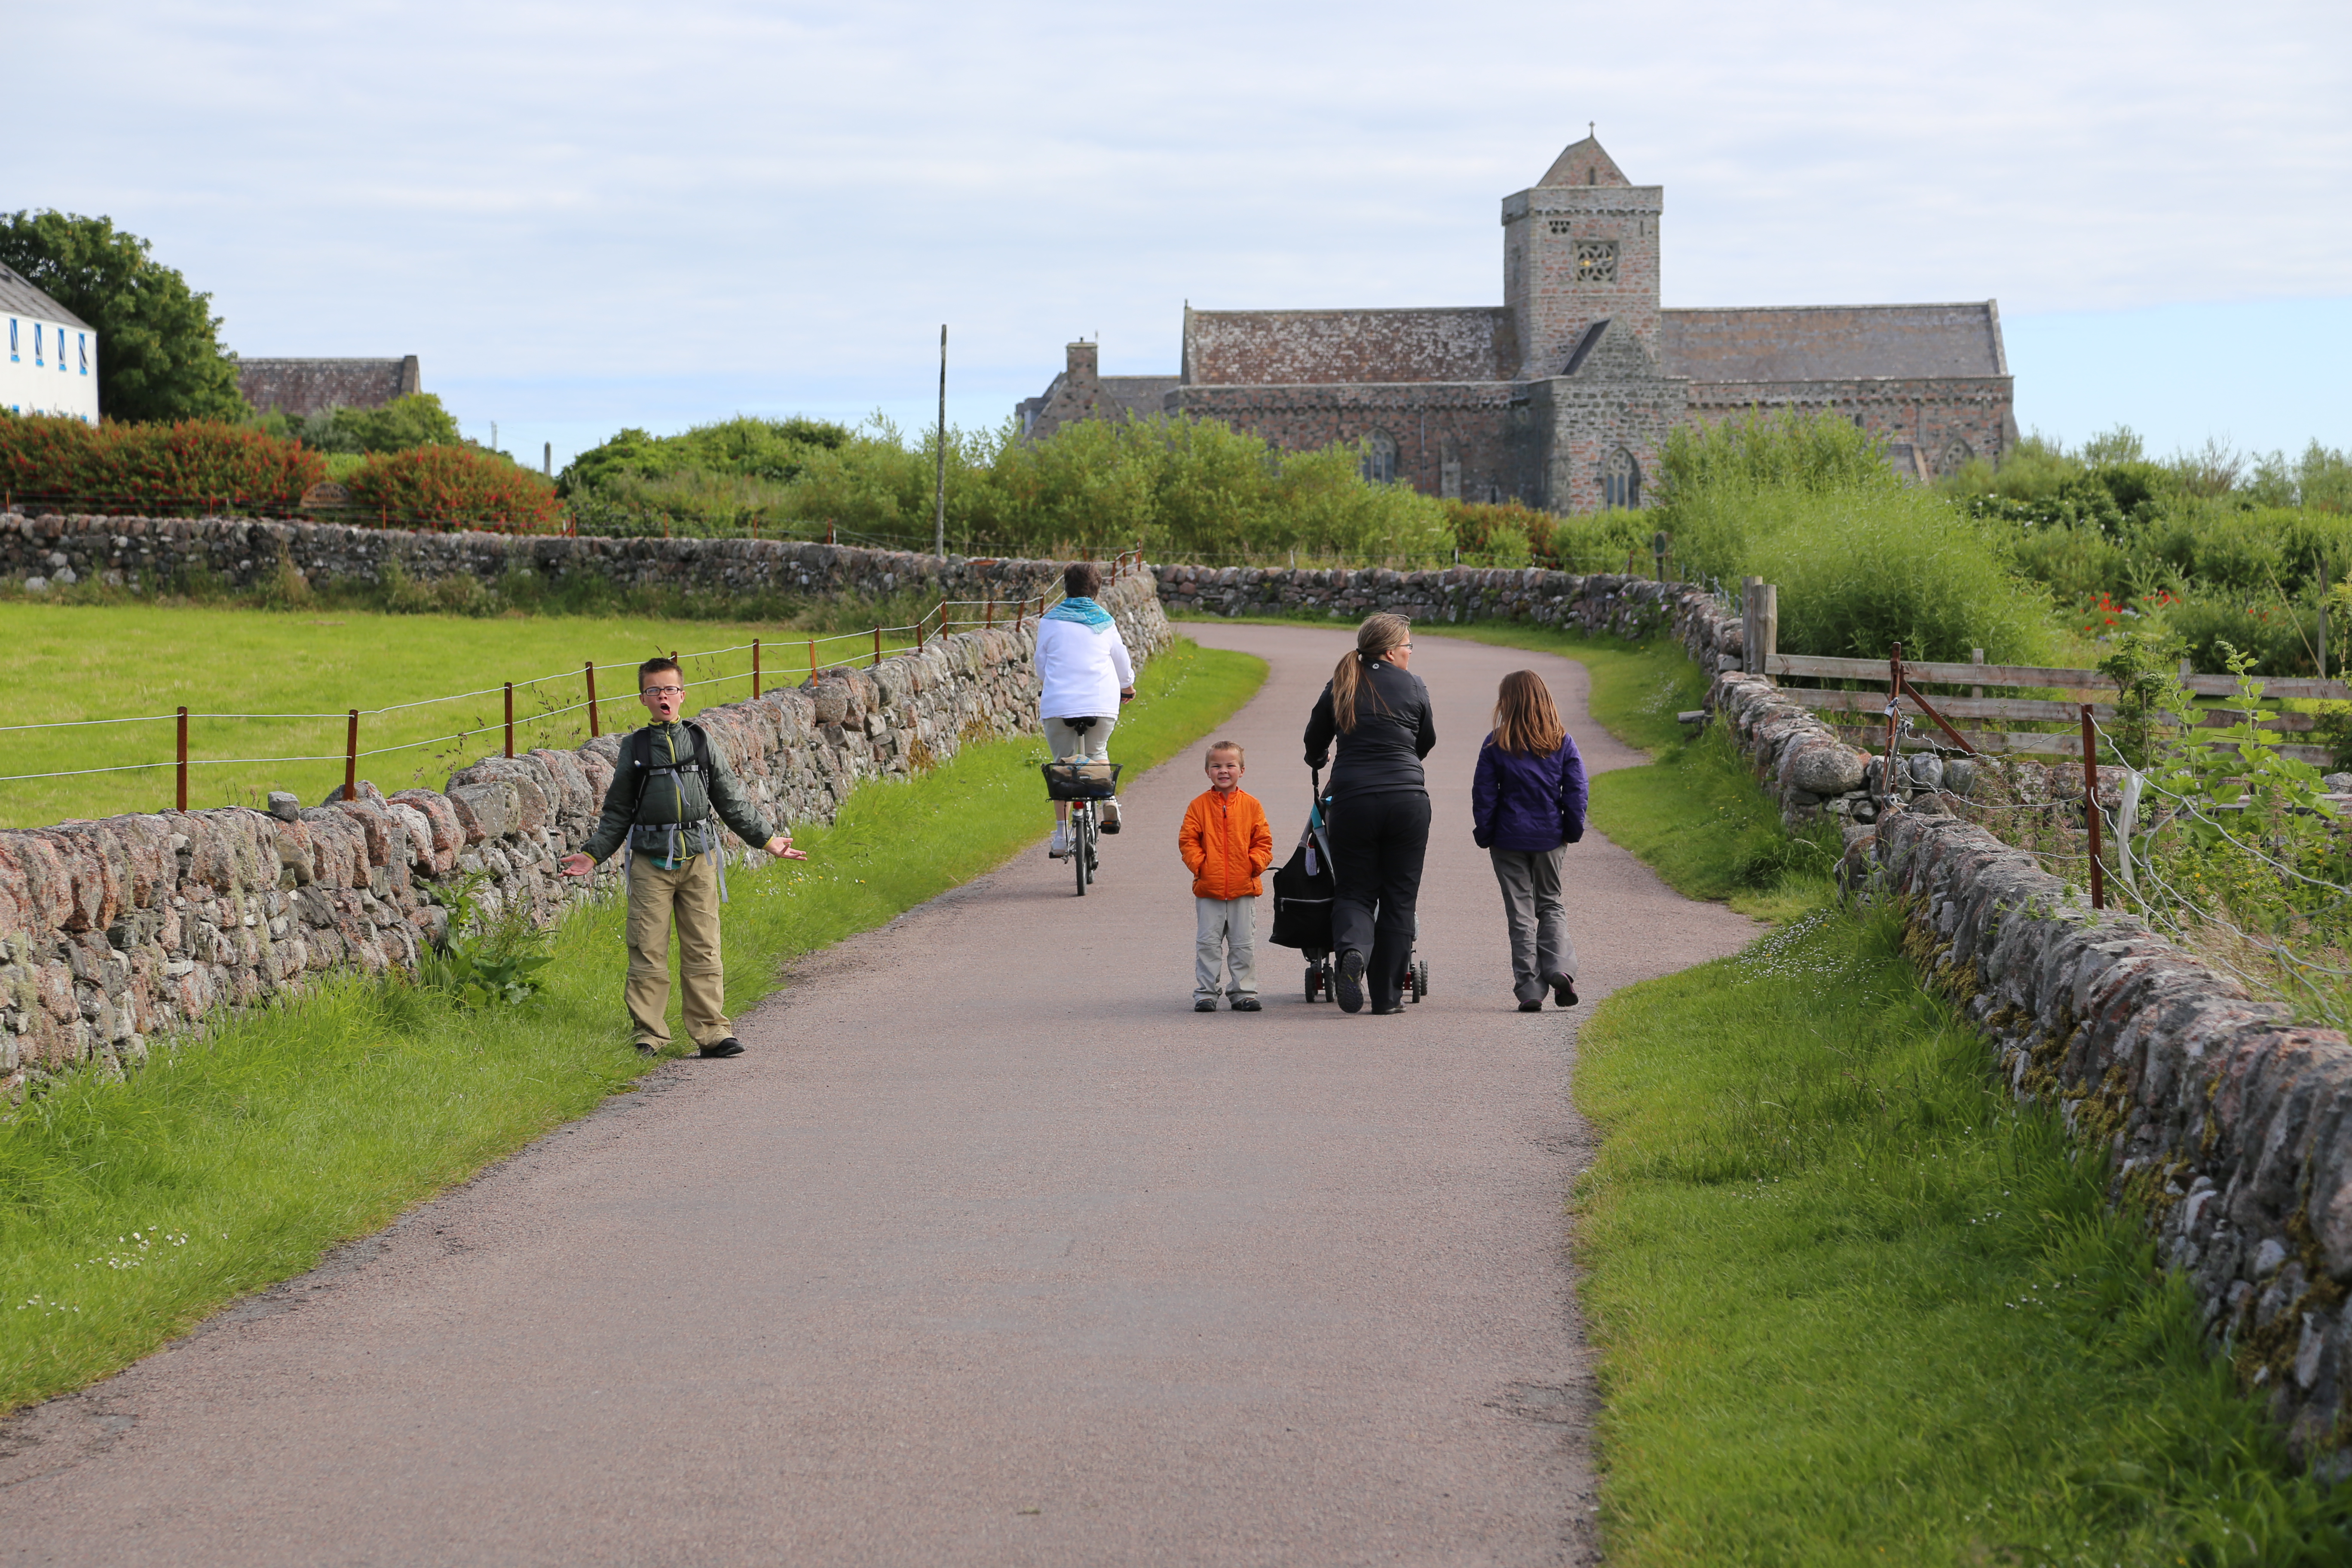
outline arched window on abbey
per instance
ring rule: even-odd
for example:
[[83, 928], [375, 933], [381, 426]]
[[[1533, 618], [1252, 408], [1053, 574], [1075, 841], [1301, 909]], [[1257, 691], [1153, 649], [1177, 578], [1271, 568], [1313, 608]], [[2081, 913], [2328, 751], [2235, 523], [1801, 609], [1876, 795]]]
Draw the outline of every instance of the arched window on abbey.
[[1604, 458], [1601, 471], [1603, 509], [1635, 509], [1641, 505], [1642, 473], [1638, 463], [1631, 452], [1620, 447]]
[[1394, 483], [1398, 478], [1399, 450], [1396, 441], [1384, 431], [1374, 431], [1365, 441], [1361, 469], [1363, 477], [1371, 482], [1386, 484]]
[[1937, 469], [1939, 476], [1949, 476], [1956, 473], [1972, 460], [1975, 455], [1971, 447], [1966, 440], [1955, 438], [1945, 447], [1937, 463]]

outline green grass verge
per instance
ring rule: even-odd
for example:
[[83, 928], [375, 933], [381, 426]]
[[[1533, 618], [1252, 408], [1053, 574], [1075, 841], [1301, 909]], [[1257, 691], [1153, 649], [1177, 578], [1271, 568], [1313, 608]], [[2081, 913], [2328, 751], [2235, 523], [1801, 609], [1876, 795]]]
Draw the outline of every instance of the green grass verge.
[[[361, 761], [361, 773], [385, 790], [442, 786], [449, 773], [499, 745], [505, 681], [517, 681], [517, 746], [573, 747], [588, 736], [586, 710], [550, 713], [586, 700], [582, 664], [632, 664], [658, 653], [735, 650], [686, 660], [691, 710], [750, 696], [750, 642], [762, 637], [765, 685], [799, 682], [808, 667], [807, 637], [769, 623], [670, 622], [651, 617], [518, 616], [500, 618], [352, 612], [309, 616], [257, 610], [0, 602], [0, 635], [42, 704], [19, 712], [23, 723], [163, 715], [160, 721], [19, 731], [10, 737], [10, 775], [148, 764], [138, 771], [0, 783], [0, 826], [26, 826], [170, 806], [174, 792], [174, 712], [319, 715], [295, 720], [191, 719], [191, 805], [257, 805], [269, 789], [291, 789], [312, 805], [342, 782], [347, 709], [426, 704], [362, 721], [361, 749], [405, 748]], [[606, 729], [629, 729], [642, 721], [631, 669], [604, 671], [598, 688]], [[820, 663], [871, 653], [871, 640], [851, 637], [818, 645]], [[235, 764], [220, 759], [317, 758], [322, 760]]]
[[1895, 917], [1823, 908], [1734, 957], [1615, 993], [1580, 1033], [1575, 1096], [1604, 1140], [1578, 1194], [1584, 1299], [1603, 1359], [1604, 1528], [1614, 1563], [2311, 1563], [2352, 1562], [2352, 1496], [2296, 1477], [2263, 1414], [2199, 1348], [2197, 1307], [2183, 1280], [2161, 1275], [2137, 1224], [2104, 1212], [2101, 1176], [2047, 1116], [2019, 1112], [1990, 1071], [1981, 1040], [1917, 983]]
[[[116, 1083], [81, 1073], [58, 1081], [0, 1128], [0, 1410], [89, 1382], [143, 1354], [235, 1298], [309, 1268], [335, 1243], [377, 1229], [411, 1205], [593, 1107], [641, 1073], [620, 1004], [624, 910], [618, 900], [578, 911], [556, 930], [547, 992], [529, 1006], [467, 1014], [414, 984], [343, 976], [295, 1001], [234, 1020]], [[783, 961], [874, 925], [1004, 860], [1051, 826], [1036, 770], [1043, 742], [1016, 739], [977, 746], [918, 779], [857, 790], [834, 826], [799, 830], [811, 860], [735, 872], [725, 922], [730, 1007], [741, 1013], [774, 987]], [[1234, 712], [1264, 680], [1263, 660], [1181, 644], [1147, 665], [1115, 744], [1131, 774], [1171, 756]]]

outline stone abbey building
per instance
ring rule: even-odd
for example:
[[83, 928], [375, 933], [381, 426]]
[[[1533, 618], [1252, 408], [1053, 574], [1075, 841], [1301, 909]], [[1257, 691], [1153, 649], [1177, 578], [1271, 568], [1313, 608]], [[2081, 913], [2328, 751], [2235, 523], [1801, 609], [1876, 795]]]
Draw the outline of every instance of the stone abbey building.
[[1885, 437], [1895, 466], [1924, 479], [1979, 456], [1996, 459], [2016, 440], [2011, 388], [1995, 301], [1910, 305], [1663, 309], [1660, 299], [1662, 186], [1634, 186], [1591, 136], [1566, 149], [1537, 184], [1502, 201], [1505, 304], [1419, 310], [1184, 310], [1181, 372], [1174, 376], [1100, 376], [1095, 343], [1069, 344], [1066, 367], [1043, 395], [1018, 405], [1024, 434], [1043, 437], [1071, 419], [1185, 413], [1222, 420], [1290, 450], [1361, 440], [1371, 476], [1464, 500], [1518, 500], [1556, 512], [1643, 505], [1669, 430], [1759, 409], [1835, 410]]

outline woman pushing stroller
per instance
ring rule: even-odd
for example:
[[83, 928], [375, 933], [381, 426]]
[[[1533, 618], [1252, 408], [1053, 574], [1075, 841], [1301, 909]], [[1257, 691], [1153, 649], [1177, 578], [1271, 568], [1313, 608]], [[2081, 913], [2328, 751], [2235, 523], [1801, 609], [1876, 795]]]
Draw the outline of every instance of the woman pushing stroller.
[[1359, 628], [1356, 647], [1342, 658], [1312, 711], [1305, 734], [1306, 761], [1312, 769], [1331, 768], [1327, 798], [1334, 888], [1332, 944], [1338, 956], [1332, 991], [1343, 1012], [1362, 1011], [1368, 989], [1374, 1015], [1399, 1013], [1412, 947], [1417, 900], [1432, 816], [1423, 762], [1435, 743], [1432, 708], [1425, 684], [1410, 673], [1411, 626], [1402, 616], [1381, 612], [1367, 618]]

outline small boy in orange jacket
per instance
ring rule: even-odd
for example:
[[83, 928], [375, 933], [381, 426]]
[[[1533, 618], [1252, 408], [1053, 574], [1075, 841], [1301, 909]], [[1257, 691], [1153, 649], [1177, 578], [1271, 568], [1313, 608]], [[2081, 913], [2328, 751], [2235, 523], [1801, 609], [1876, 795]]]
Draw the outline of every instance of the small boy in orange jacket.
[[1180, 851], [1193, 878], [1197, 919], [1195, 1012], [1214, 1012], [1222, 967], [1230, 971], [1230, 1007], [1235, 1011], [1261, 1011], [1255, 973], [1255, 904], [1261, 889], [1259, 879], [1274, 858], [1271, 831], [1261, 804], [1238, 787], [1245, 767], [1242, 746], [1222, 740], [1209, 749], [1204, 768], [1212, 787], [1189, 804], [1180, 832]]

